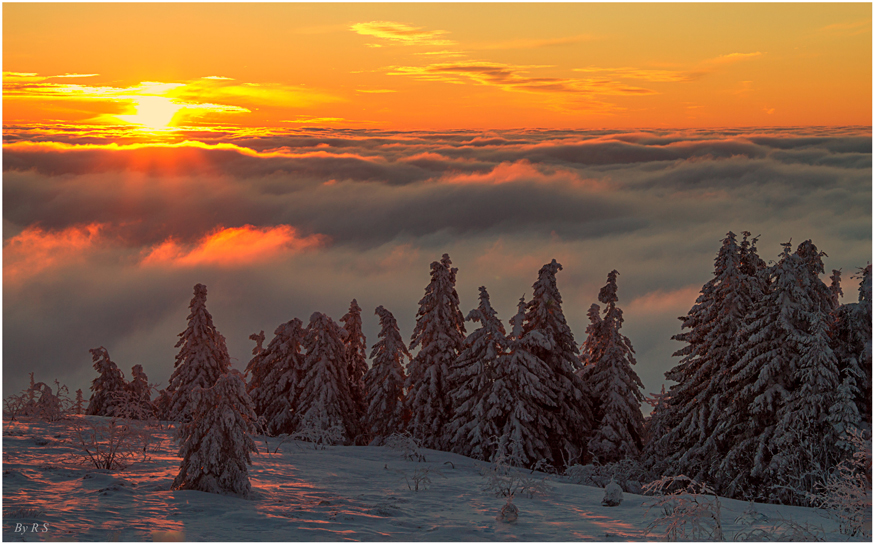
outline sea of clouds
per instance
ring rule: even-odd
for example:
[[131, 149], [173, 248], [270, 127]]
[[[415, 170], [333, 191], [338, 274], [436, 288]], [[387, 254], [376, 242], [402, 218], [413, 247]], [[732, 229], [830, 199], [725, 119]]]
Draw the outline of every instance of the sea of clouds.
[[826, 270], [843, 269], [845, 302], [856, 301], [858, 282], [850, 276], [871, 261], [872, 144], [870, 127], [732, 130], [408, 132], [329, 130], [250, 132], [235, 129], [174, 132], [173, 143], [146, 143], [105, 135], [9, 129], [3, 152], [4, 253], [3, 352], [4, 396], [24, 388], [32, 371], [39, 382], [56, 379], [86, 393], [94, 374], [88, 349], [104, 345], [124, 372], [141, 363], [152, 381], [165, 385], [174, 365], [176, 335], [184, 329], [194, 283], [205, 283], [210, 290], [207, 305], [227, 342], [235, 368], [245, 368], [254, 345], [247, 336], [263, 329], [269, 340], [278, 324], [320, 310], [339, 320], [355, 297], [364, 310], [364, 329], [370, 346], [375, 342], [379, 323], [372, 310], [381, 304], [393, 312], [406, 339], [411, 334], [418, 305], [429, 279], [429, 264], [447, 252], [458, 269], [458, 289], [464, 314], [476, 306], [478, 287], [485, 284], [500, 318], [508, 322], [521, 296], [529, 297], [539, 268], [554, 258], [564, 266], [558, 277], [564, 311], [579, 344], [585, 340], [586, 313], [612, 269], [619, 270], [619, 305], [625, 316], [624, 332], [637, 350], [637, 371], [650, 393], [659, 390], [681, 344], [670, 339], [712, 272], [713, 260], [727, 231], [751, 231], [766, 262], [778, 258], [782, 242], [811, 240], [828, 254]]

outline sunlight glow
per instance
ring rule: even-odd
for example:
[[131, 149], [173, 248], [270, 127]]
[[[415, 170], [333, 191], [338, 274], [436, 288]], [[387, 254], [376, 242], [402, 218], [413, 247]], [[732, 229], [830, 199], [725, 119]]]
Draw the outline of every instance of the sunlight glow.
[[131, 123], [140, 124], [149, 129], [158, 130], [168, 128], [175, 114], [185, 106], [174, 103], [170, 98], [155, 96], [144, 96], [136, 98], [136, 114], [130, 115], [117, 115], [118, 118]]

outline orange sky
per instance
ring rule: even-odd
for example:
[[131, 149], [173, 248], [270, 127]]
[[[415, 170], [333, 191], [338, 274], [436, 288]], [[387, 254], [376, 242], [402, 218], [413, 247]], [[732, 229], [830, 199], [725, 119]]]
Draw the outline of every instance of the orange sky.
[[661, 127], [847, 125], [871, 125], [871, 4], [106, 4], [3, 4], [4, 125], [114, 124], [133, 123], [149, 127], [230, 125], [269, 127], [337, 126], [384, 129]]

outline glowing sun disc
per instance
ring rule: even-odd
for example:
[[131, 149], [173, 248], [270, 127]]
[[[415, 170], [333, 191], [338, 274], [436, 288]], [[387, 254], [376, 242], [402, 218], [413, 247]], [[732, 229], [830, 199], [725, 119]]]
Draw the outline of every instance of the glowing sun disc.
[[136, 98], [136, 113], [132, 115], [117, 115], [118, 118], [128, 122], [143, 125], [147, 128], [154, 129], [162, 129], [167, 127], [170, 123], [175, 115], [183, 106], [173, 103], [169, 98], [153, 96], [145, 96]]

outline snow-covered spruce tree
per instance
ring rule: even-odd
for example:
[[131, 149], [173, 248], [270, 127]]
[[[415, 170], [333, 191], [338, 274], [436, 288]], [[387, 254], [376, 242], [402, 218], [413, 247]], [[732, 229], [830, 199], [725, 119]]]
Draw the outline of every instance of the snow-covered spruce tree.
[[85, 407], [85, 402], [83, 397], [83, 393], [81, 389], [76, 390], [76, 396], [75, 401], [73, 407], [73, 413], [81, 415], [85, 413], [86, 408]]
[[731, 447], [716, 470], [717, 482], [727, 495], [737, 498], [755, 498], [792, 503], [806, 503], [803, 493], [811, 491], [821, 475], [837, 462], [838, 434], [829, 417], [840, 382], [837, 360], [828, 344], [828, 319], [835, 306], [834, 294], [818, 277], [823, 271], [822, 254], [810, 241], [805, 241], [793, 255], [790, 244], [786, 243], [780, 261], [769, 268], [769, 291], [752, 307], [738, 336], [735, 350], [742, 355], [730, 371], [731, 389], [726, 393], [731, 398], [716, 430], [716, 439]]
[[420, 348], [410, 363], [406, 384], [406, 402], [411, 418], [408, 424], [408, 429], [412, 436], [421, 441], [422, 447], [447, 450], [451, 438], [446, 431], [452, 418], [453, 408], [448, 392], [454, 387], [448, 382], [449, 368], [463, 348], [465, 336], [464, 318], [459, 308], [459, 300], [455, 287], [457, 268], [452, 268], [449, 254], [444, 254], [441, 261], [431, 262], [431, 280], [421, 300], [409, 350]]
[[618, 300], [616, 279], [618, 272], [614, 270], [608, 274], [607, 283], [600, 291], [598, 298], [605, 306], [603, 318], [598, 317], [598, 306], [593, 304], [589, 314], [591, 322], [587, 330], [588, 336], [582, 350], [581, 359], [584, 366], [579, 373], [587, 383], [592, 399], [595, 419], [592, 438], [588, 442], [589, 453], [599, 462], [603, 464], [619, 461], [626, 458], [637, 458], [643, 446], [644, 420], [640, 407], [644, 397], [641, 391], [643, 384], [631, 366], [636, 364], [633, 348], [629, 339], [620, 332], [623, 321], [622, 310], [615, 306]]
[[736, 363], [740, 353], [732, 348], [746, 316], [765, 293], [766, 283], [761, 274], [766, 265], [756, 253], [756, 238], [750, 239], [750, 232], [743, 232], [743, 241], [738, 245], [735, 233], [728, 232], [714, 261], [714, 277], [703, 286], [694, 306], [681, 320], [683, 332], [671, 338], [687, 344], [673, 355], [681, 358], [679, 364], [664, 375], [678, 384], [671, 387], [667, 405], [654, 416], [656, 428], [670, 431], [662, 435], [651, 435], [645, 454], [647, 464], [658, 472], [673, 475], [684, 474], [718, 487], [711, 474], [714, 465], [721, 462], [729, 444], [716, 442], [714, 432], [731, 398], [725, 395], [729, 388], [729, 370]]
[[364, 377], [367, 410], [364, 419], [366, 432], [374, 438], [380, 437], [384, 439], [392, 434], [402, 432], [405, 426], [404, 384], [406, 378], [404, 368], [404, 358], [410, 359], [410, 355], [401, 337], [397, 323], [392, 314], [381, 305], [374, 312], [379, 316], [381, 329], [378, 342], [373, 346], [371, 354], [372, 365]]
[[360, 431], [360, 422], [356, 416], [356, 408], [350, 391], [343, 339], [345, 333], [328, 315], [317, 312], [311, 316], [303, 342], [306, 353], [300, 376], [297, 411], [300, 416], [300, 420], [317, 421], [324, 431], [336, 426], [343, 429], [346, 442], [354, 441]]
[[562, 299], [557, 287], [555, 274], [563, 268], [554, 259], [539, 270], [538, 279], [533, 286], [533, 298], [527, 303], [522, 335], [536, 333], [542, 337], [543, 342], [529, 342], [532, 354], [545, 363], [550, 373], [545, 384], [555, 392], [556, 407], [543, 407], [548, 423], [546, 428], [549, 438], [550, 456], [544, 459], [556, 467], [563, 467], [574, 459], [584, 457], [586, 450], [586, 439], [591, 431], [593, 423], [590, 395], [585, 383], [576, 373], [581, 367], [578, 349], [572, 332], [566, 322], [561, 306]]
[[256, 415], [261, 416], [263, 411], [255, 400], [253, 393], [261, 388], [265, 376], [268, 370], [262, 363], [264, 350], [263, 343], [265, 339], [265, 335], [263, 329], [258, 333], [254, 333], [249, 336], [249, 339], [255, 342], [256, 346], [252, 349], [252, 358], [245, 368], [244, 375], [247, 379], [247, 391], [252, 399]]
[[268, 435], [289, 434], [295, 432], [298, 421], [298, 401], [299, 387], [302, 376], [304, 360], [301, 348], [305, 333], [300, 320], [295, 318], [275, 328], [274, 337], [261, 353], [260, 370], [263, 374], [260, 386], [249, 391], [256, 411], [263, 422], [265, 431]]
[[155, 414], [155, 410], [151, 400], [151, 394], [152, 386], [148, 383], [148, 378], [143, 369], [142, 365], [137, 364], [132, 367], [132, 379], [127, 385], [126, 389], [128, 398], [128, 410], [132, 418], [137, 419], [151, 419]]
[[189, 391], [189, 420], [181, 425], [177, 432], [177, 439], [180, 443], [179, 454], [183, 459], [171, 490], [192, 490], [248, 497], [251, 488], [247, 465], [251, 464], [250, 452], [258, 452], [252, 436], [255, 432], [255, 416], [243, 376], [237, 370], [231, 369], [229, 373], [222, 375], [210, 389], [203, 389], [198, 386]]
[[842, 305], [836, 310], [833, 325], [831, 345], [838, 359], [842, 375], [842, 387], [845, 393], [854, 396], [855, 408], [861, 418], [862, 425], [870, 430], [872, 423], [872, 372], [872, 326], [871, 303], [871, 266], [870, 264], [856, 276], [860, 280], [858, 302]]
[[494, 367], [498, 357], [504, 355], [507, 349], [506, 331], [490, 303], [489, 295], [485, 287], [480, 287], [479, 304], [477, 308], [470, 311], [466, 320], [480, 323], [480, 327], [465, 338], [464, 348], [450, 369], [450, 383], [455, 384], [455, 389], [449, 392], [457, 409], [447, 429], [451, 439], [452, 452], [487, 461], [493, 452], [492, 438], [500, 435], [500, 430], [488, 416], [491, 403], [491, 391], [494, 380]]
[[352, 299], [348, 313], [339, 320], [344, 323], [345, 339], [347, 372], [350, 380], [350, 390], [356, 407], [358, 419], [362, 419], [366, 411], [365, 396], [365, 391], [363, 379], [365, 374], [368, 370], [366, 348], [366, 339], [362, 331], [361, 310], [356, 300]]
[[548, 339], [538, 331], [523, 332], [527, 304], [522, 297], [519, 303], [517, 313], [510, 321], [513, 328], [506, 352], [499, 355], [493, 367], [494, 379], [489, 397], [489, 409], [486, 418], [496, 430], [496, 443], [490, 445], [487, 459], [501, 458], [513, 465], [521, 467], [531, 467], [538, 461], [552, 457], [549, 441], [549, 431], [552, 420], [550, 412], [558, 410], [558, 395], [553, 386], [554, 380], [552, 371], [544, 361], [535, 355], [535, 351], [549, 346]]
[[93, 367], [100, 374], [93, 381], [91, 387], [92, 394], [86, 411], [86, 415], [115, 416], [116, 406], [121, 402], [126, 390], [126, 384], [123, 373], [111, 359], [106, 348], [102, 347], [89, 350], [92, 355]]
[[176, 357], [175, 369], [170, 378], [168, 390], [172, 392], [173, 397], [167, 416], [171, 420], [182, 421], [187, 417], [186, 412], [189, 402], [190, 392], [196, 387], [207, 389], [211, 388], [221, 376], [226, 375], [230, 367], [229, 357], [223, 336], [218, 332], [213, 324], [211, 315], [206, 308], [207, 287], [198, 283], [194, 288], [194, 296], [189, 305], [190, 311], [187, 328], [179, 334], [180, 338], [176, 345], [180, 350]]

